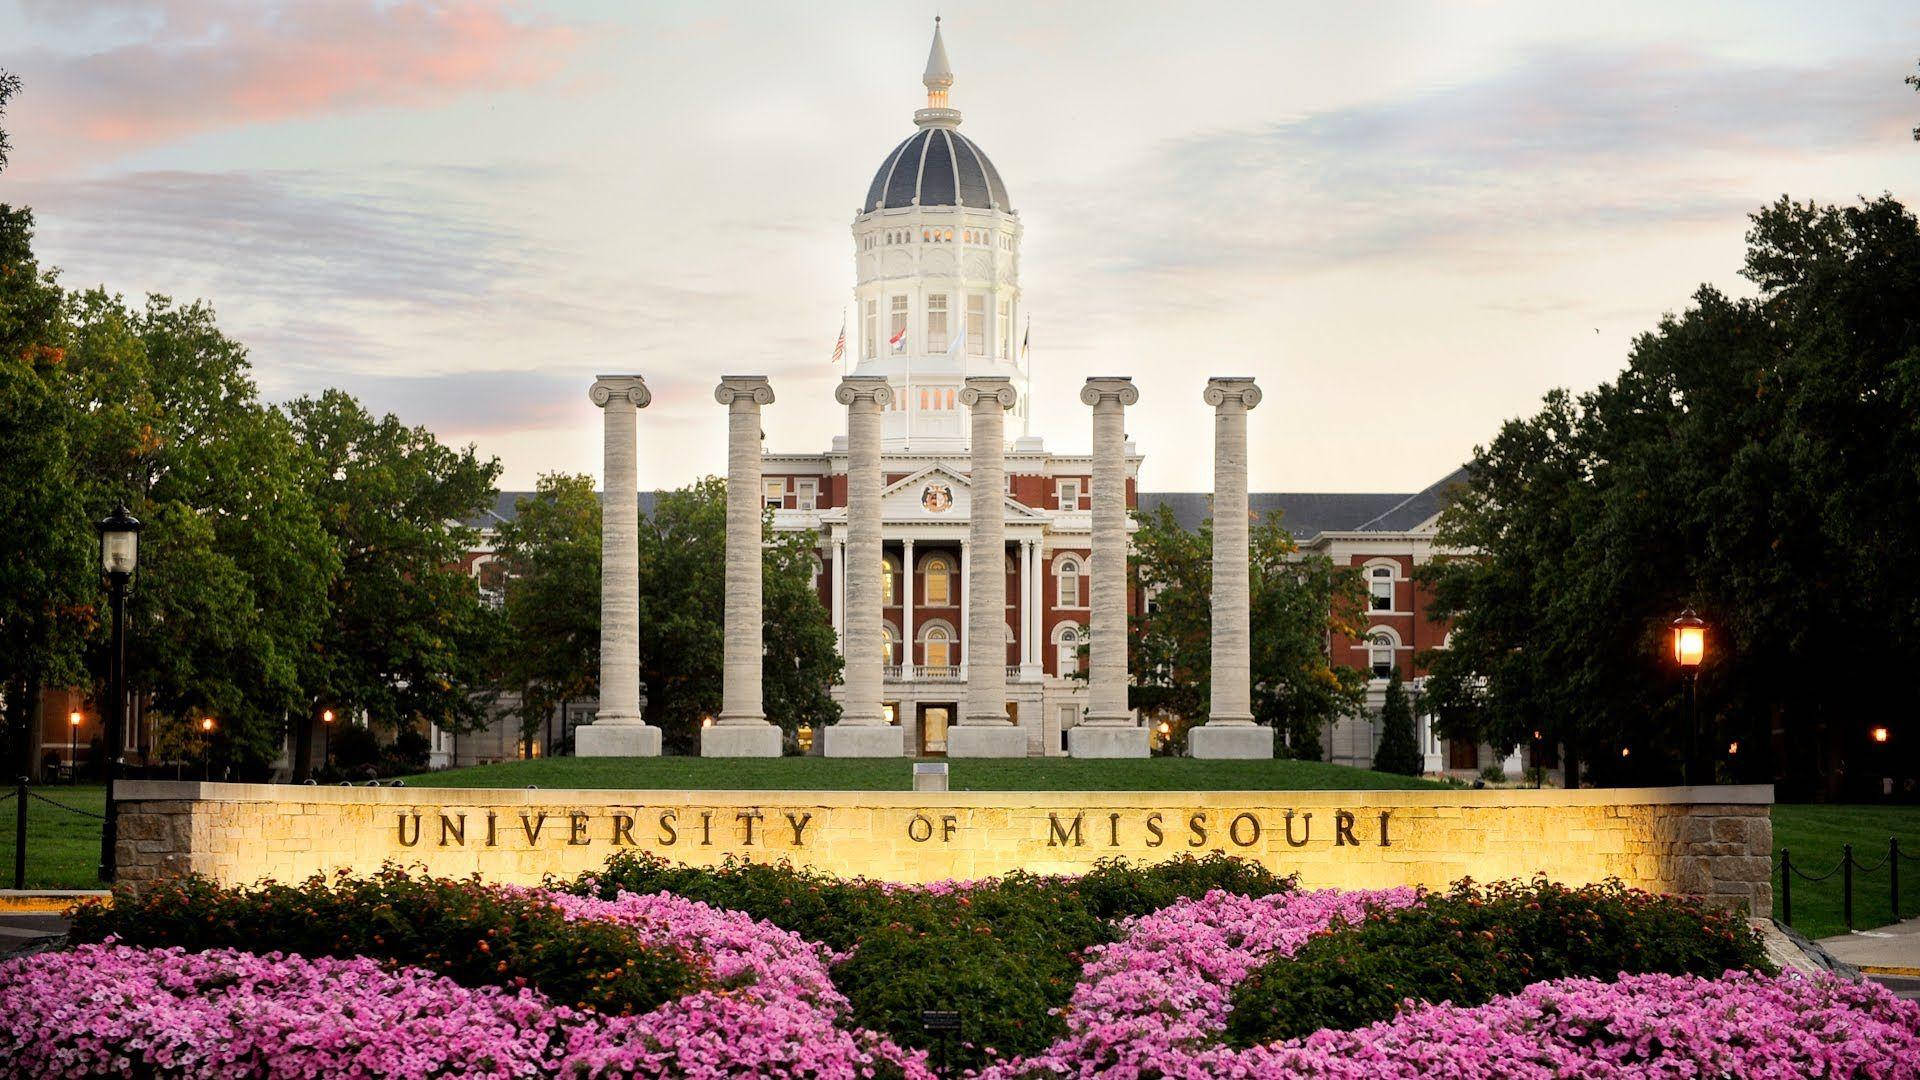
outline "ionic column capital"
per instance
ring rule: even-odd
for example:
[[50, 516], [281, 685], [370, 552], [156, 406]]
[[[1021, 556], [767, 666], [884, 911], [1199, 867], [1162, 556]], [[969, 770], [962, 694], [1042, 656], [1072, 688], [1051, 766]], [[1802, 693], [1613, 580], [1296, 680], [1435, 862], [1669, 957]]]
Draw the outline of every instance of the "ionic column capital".
[[1116, 402], [1124, 407], [1138, 403], [1139, 394], [1130, 377], [1089, 377], [1080, 393], [1081, 402], [1090, 406], [1097, 406], [1103, 402]]
[[597, 406], [604, 408], [617, 398], [624, 397], [637, 408], [645, 408], [650, 404], [651, 394], [642, 376], [636, 374], [620, 375], [603, 375], [597, 376], [589, 391], [590, 400]]
[[967, 378], [958, 396], [960, 403], [970, 408], [983, 401], [997, 399], [1003, 410], [1011, 408], [1017, 401], [1017, 392], [1012, 388], [1010, 378], [1002, 376], [973, 376]]
[[730, 375], [723, 377], [715, 391], [716, 400], [723, 405], [732, 405], [737, 399], [746, 398], [761, 406], [772, 404], [775, 399], [767, 376], [751, 375]]
[[892, 390], [888, 380], [885, 376], [867, 375], [850, 375], [844, 377], [835, 392], [835, 398], [841, 404], [850, 406], [862, 401], [869, 401], [883, 406], [890, 402]]
[[1251, 410], [1262, 401], [1262, 392], [1251, 377], [1213, 377], [1208, 380], [1208, 384], [1203, 393], [1203, 401], [1217, 408], [1239, 405], [1243, 410]]

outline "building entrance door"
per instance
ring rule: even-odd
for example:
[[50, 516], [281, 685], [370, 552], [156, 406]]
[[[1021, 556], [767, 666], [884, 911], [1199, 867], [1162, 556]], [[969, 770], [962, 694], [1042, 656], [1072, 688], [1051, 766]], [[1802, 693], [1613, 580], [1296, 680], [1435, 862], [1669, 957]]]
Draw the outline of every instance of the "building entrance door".
[[953, 704], [921, 704], [919, 708], [920, 756], [944, 756], [947, 752], [949, 727], [953, 714]]

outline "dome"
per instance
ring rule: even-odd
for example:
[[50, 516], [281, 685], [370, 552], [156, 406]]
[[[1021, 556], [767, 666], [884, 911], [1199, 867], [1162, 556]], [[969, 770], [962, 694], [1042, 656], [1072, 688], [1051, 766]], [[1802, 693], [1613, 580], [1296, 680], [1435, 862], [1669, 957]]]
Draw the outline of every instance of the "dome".
[[883, 208], [922, 206], [960, 206], [1013, 212], [1004, 184], [987, 155], [968, 138], [945, 126], [928, 126], [906, 139], [883, 161], [872, 182], [860, 212], [864, 213]]

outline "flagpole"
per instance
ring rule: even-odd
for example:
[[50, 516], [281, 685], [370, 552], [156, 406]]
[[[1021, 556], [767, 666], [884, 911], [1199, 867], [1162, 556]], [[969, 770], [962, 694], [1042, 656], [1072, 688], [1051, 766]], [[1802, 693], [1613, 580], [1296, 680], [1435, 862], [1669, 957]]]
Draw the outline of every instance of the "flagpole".
[[1022, 358], [1025, 364], [1025, 389], [1026, 405], [1022, 419], [1022, 436], [1030, 436], [1031, 414], [1031, 363], [1030, 340], [1031, 318], [1029, 313], [1026, 320], [1025, 334], [1023, 335]]

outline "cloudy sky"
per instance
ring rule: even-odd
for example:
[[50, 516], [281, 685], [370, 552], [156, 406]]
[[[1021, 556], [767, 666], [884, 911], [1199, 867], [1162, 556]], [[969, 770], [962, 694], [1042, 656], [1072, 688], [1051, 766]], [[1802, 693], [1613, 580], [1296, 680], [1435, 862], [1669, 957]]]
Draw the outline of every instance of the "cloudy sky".
[[[1255, 374], [1268, 393], [1254, 420], [1253, 486], [1265, 490], [1414, 490], [1440, 477], [1552, 386], [1588, 387], [1619, 370], [1631, 340], [1706, 281], [1744, 292], [1738, 273], [1747, 213], [1782, 194], [1834, 203], [1885, 191], [1920, 205], [1920, 96], [1901, 82], [1920, 59], [1920, 6], [1911, 1], [1562, 3], [1446, 2], [947, 4], [942, 8], [966, 132], [993, 155], [1025, 224], [1023, 283], [1035, 341], [1035, 430], [1058, 449], [1085, 448], [1089, 421], [1074, 392], [1088, 374], [1132, 374], [1143, 392], [1129, 419], [1152, 490], [1204, 490], [1211, 482], [1203, 376]], [[849, 222], [876, 166], [911, 127], [934, 5], [312, 0], [0, 0], [0, 65], [25, 81], [4, 122], [15, 146], [0, 198], [37, 209], [40, 253], [72, 284], [209, 299], [251, 352], [262, 391], [276, 401], [334, 385], [503, 460], [505, 486], [527, 486], [544, 470], [598, 471], [599, 419], [584, 393], [595, 371], [638, 371], [656, 391], [642, 422], [641, 483], [670, 486], [724, 467], [724, 418], [710, 391], [722, 370], [769, 373], [780, 399], [766, 414], [770, 448], [822, 449], [838, 427], [829, 352], [853, 283]]]

